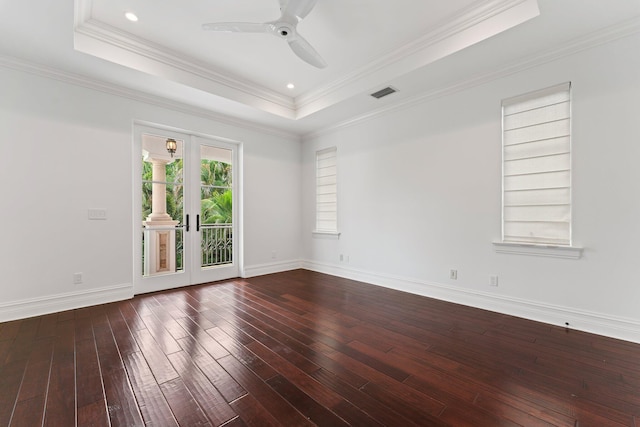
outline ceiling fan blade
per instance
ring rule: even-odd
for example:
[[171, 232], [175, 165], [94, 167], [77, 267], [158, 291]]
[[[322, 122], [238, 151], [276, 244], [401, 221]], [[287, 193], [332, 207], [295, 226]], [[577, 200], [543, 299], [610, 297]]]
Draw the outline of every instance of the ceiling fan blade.
[[289, 0], [285, 7], [283, 8], [282, 13], [283, 18], [295, 18], [295, 22], [298, 22], [308, 15], [315, 6], [318, 0]]
[[228, 22], [226, 23], [223, 22], [219, 23], [208, 23], [202, 25], [203, 30], [206, 30], [218, 32], [236, 32], [259, 33], [268, 33], [272, 31], [272, 25], [265, 23], [255, 23], [233, 22]]
[[291, 48], [296, 55], [306, 62], [318, 68], [324, 68], [328, 65], [323, 58], [319, 54], [303, 37], [298, 34], [294, 35], [296, 36], [291, 37], [287, 40]]

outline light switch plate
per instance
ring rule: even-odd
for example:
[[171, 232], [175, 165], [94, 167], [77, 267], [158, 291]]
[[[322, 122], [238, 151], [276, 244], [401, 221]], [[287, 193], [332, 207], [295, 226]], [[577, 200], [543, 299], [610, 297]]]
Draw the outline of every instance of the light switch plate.
[[102, 208], [90, 208], [88, 211], [88, 219], [93, 220], [106, 220], [107, 218], [107, 210]]

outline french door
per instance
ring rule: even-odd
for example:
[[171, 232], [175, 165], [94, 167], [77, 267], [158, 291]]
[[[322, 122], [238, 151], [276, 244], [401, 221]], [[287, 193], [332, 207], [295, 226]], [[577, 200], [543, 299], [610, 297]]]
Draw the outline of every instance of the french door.
[[237, 277], [239, 273], [239, 244], [237, 204], [238, 160], [237, 145], [213, 139], [172, 131], [136, 125], [134, 136], [134, 290], [136, 294]]

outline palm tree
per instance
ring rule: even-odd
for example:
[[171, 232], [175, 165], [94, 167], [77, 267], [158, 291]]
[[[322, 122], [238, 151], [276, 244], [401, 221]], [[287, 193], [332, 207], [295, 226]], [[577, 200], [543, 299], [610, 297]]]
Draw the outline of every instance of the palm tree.
[[232, 205], [232, 190], [227, 190], [221, 193], [219, 192], [214, 193], [211, 197], [201, 200], [201, 215], [203, 219], [202, 224], [231, 224], [233, 220], [232, 217], [233, 212]]
[[232, 165], [227, 163], [213, 160], [203, 159], [201, 165], [201, 208], [202, 224], [209, 224], [232, 223], [232, 194], [231, 189]]
[[203, 159], [201, 165], [201, 173], [202, 197], [203, 199], [210, 198], [213, 194], [216, 186], [217, 187], [227, 188], [231, 186], [232, 166], [231, 164], [213, 160]]

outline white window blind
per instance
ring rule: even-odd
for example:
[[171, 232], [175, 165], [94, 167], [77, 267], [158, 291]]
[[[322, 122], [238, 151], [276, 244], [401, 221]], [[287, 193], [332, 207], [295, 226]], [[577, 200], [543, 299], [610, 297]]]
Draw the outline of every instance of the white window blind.
[[560, 85], [506, 100], [502, 102], [503, 120], [503, 241], [508, 242], [551, 245], [571, 245], [571, 126], [570, 83]]
[[316, 152], [316, 231], [323, 232], [337, 232], [337, 151], [336, 147], [326, 149]]

